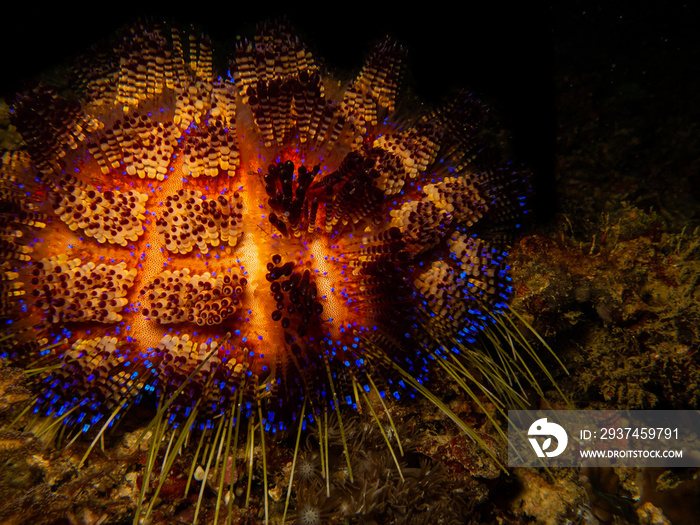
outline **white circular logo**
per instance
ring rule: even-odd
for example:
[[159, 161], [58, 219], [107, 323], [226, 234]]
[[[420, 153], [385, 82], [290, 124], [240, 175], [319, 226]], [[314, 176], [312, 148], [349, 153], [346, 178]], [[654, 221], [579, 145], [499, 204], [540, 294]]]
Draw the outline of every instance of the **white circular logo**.
[[[529, 440], [531, 445], [538, 457], [555, 457], [560, 455], [564, 450], [568, 443], [568, 437], [566, 432], [563, 427], [558, 424], [552, 422], [548, 422], [546, 418], [541, 418], [532, 423], [528, 431], [528, 436], [535, 436], [546, 437], [541, 446], [537, 439], [532, 437]], [[552, 437], [556, 438], [557, 442], [557, 447], [553, 450], [548, 450], [552, 445]]]

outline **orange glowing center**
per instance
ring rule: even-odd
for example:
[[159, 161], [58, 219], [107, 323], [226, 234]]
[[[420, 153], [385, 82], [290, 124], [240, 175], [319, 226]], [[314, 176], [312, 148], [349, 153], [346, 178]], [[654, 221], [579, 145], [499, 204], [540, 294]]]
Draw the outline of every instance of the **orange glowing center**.
[[[67, 228], [61, 221], [55, 220], [47, 226], [44, 242], [37, 247], [37, 259], [63, 253], [67, 260], [79, 259], [112, 265], [126, 262], [126, 270], [135, 269], [136, 273], [125, 295], [126, 303], [117, 313], [121, 318], [117, 324], [100, 322], [69, 323], [71, 330], [78, 338], [85, 339], [120, 334], [140, 353], [156, 347], [168, 333], [179, 336], [181, 330], [200, 341], [215, 340], [229, 332], [234, 346], [257, 350], [258, 357], [263, 356], [253, 370], [276, 358], [275, 353], [282, 349], [290, 301], [278, 301], [269, 279], [269, 265], [281, 257], [280, 265], [292, 262], [297, 274], [308, 270], [317, 291], [317, 303], [322, 305], [323, 313], [320, 317], [325, 333], [337, 338], [339, 327], [351, 323], [352, 300], [347, 297], [347, 285], [342, 262], [344, 250], [341, 241], [322, 235], [307, 235], [305, 231], [283, 235], [269, 222], [271, 210], [262, 175], [274, 159], [267, 159], [255, 146], [258, 137], [253, 137], [248, 143], [240, 145], [240, 167], [235, 175], [194, 178], [184, 175], [186, 156], [175, 154], [162, 180], [135, 177], [128, 174], [128, 166], [122, 166], [121, 173], [104, 175], [92, 158], [76, 160], [76, 178], [102, 192], [131, 190], [146, 195], [142, 234], [124, 245], [88, 239], [80, 229]], [[156, 307], [173, 312], [184, 305], [167, 304], [168, 296], [152, 283], [166, 280], [165, 274], [187, 271], [189, 277], [206, 275], [213, 279], [228, 276], [239, 279], [235, 305], [227, 302], [235, 313], [215, 322], [167, 321], [155, 314]], [[174, 216], [172, 203], [179, 193], [188, 196], [200, 191], [204, 198], [193, 199], [201, 205], [222, 196], [230, 199], [239, 234], [234, 238], [201, 244], [184, 254], [172, 248], [181, 243], [181, 230], [174, 228], [170, 241], [164, 242], [162, 228], [157, 228], [158, 220]], [[292, 150], [281, 161], [291, 160], [297, 167], [308, 162]], [[205, 308], [192, 293], [188, 300], [188, 308]], [[216, 292], [199, 298], [200, 302], [216, 300]], [[329, 170], [324, 164], [321, 174]], [[178, 206], [186, 200], [181, 197]]]

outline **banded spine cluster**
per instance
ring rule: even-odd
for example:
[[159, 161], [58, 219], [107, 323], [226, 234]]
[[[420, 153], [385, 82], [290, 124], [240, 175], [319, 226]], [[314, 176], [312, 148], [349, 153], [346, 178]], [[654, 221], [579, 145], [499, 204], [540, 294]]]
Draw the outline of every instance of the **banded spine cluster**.
[[493, 322], [494, 315], [505, 310], [512, 290], [507, 272], [508, 268], [504, 261], [506, 255], [498, 250], [490, 248], [481, 241], [460, 232], [455, 232], [448, 243], [449, 249], [449, 258], [432, 262], [430, 268], [419, 275], [414, 282], [423, 299], [421, 309], [429, 320], [425, 325], [427, 332], [439, 336], [448, 335], [462, 344], [475, 342], [475, 336]]
[[400, 45], [387, 37], [372, 50], [359, 75], [350, 85], [346, 91], [342, 103], [343, 111], [354, 116], [355, 123], [362, 134], [366, 133], [369, 126], [376, 126], [383, 111], [393, 112], [399, 85], [402, 74], [405, 51]]
[[[154, 388], [157, 395], [166, 394], [184, 386], [183, 395], [174, 399], [169, 412], [169, 420], [177, 425], [188, 420], [193, 410], [192, 400], [198, 400], [199, 414], [195, 421], [197, 427], [201, 430], [213, 428], [213, 420], [232, 408], [235, 397], [242, 394], [247, 403], [247, 408], [244, 412], [244, 417], [249, 418], [252, 414], [250, 401], [256, 399], [255, 380], [246, 381], [246, 376], [250, 376], [251, 365], [255, 360], [253, 352], [244, 347], [235, 347], [223, 339], [218, 341], [209, 339], [205, 342], [196, 342], [187, 333], [181, 336], [166, 334], [148, 356], [156, 365], [153, 372], [159, 379]], [[200, 371], [185, 384], [188, 373], [196, 368]], [[257, 357], [264, 357], [261, 353]]]
[[[177, 119], [177, 113], [174, 121], [155, 122], [146, 114], [124, 115], [124, 119], [118, 119], [100, 134], [99, 140], [88, 145], [88, 150], [96, 161], [105, 175], [114, 170], [122, 170], [128, 175], [162, 181], [169, 175], [174, 158], [173, 153], [181, 150], [184, 160], [181, 170], [185, 176], [196, 178], [200, 176], [216, 177], [221, 173], [228, 175], [234, 174], [240, 163], [236, 138], [224, 121], [223, 112], [208, 108], [202, 113], [219, 115], [204, 123], [199, 115], [194, 119]], [[186, 129], [194, 120], [200, 127], [189, 131], [183, 138], [182, 129]], [[179, 144], [184, 140], [184, 148]]]
[[[118, 66], [113, 74], [117, 94], [101, 85], [104, 79], [94, 81], [101, 83], [98, 89], [89, 89], [91, 102], [102, 105], [114, 95], [114, 102], [123, 105], [124, 116], [111, 124], [88, 149], [98, 162], [104, 174], [122, 168], [130, 175], [162, 181], [171, 170], [174, 150], [179, 149], [179, 141], [184, 140], [185, 161], [182, 166], [184, 175], [195, 178], [200, 176], [217, 177], [220, 170], [232, 176], [239, 165], [238, 148], [235, 137], [231, 130], [235, 128], [235, 95], [232, 83], [227, 80], [213, 80], [211, 45], [206, 37], [199, 39], [189, 34], [189, 54], [184, 53], [179, 31], [173, 26], [170, 37], [172, 45], [158, 27], [141, 26], [138, 31], [130, 32], [115, 50], [120, 57]], [[164, 94], [171, 91], [175, 97], [174, 108], [154, 110], [148, 105], [145, 112], [138, 109], [133, 116], [128, 115], [135, 109]]]
[[457, 225], [472, 226], [488, 210], [488, 206], [468, 175], [458, 177], [446, 177], [439, 181], [423, 186], [418, 198], [407, 200], [399, 207], [391, 211], [391, 226], [399, 228], [408, 244], [412, 246], [414, 251], [421, 252], [433, 247], [444, 237], [444, 232]]
[[25, 172], [31, 167], [26, 152], [5, 152], [0, 158], [0, 319], [7, 319], [13, 314], [19, 314], [18, 301], [25, 293], [25, 283], [20, 280], [18, 270], [32, 259], [33, 248], [29, 244], [35, 233], [45, 228], [49, 216], [41, 211], [39, 203], [28, 198], [36, 188], [32, 185], [28, 185], [16, 174]]
[[150, 302], [150, 307], [142, 310], [142, 314], [155, 320], [161, 324], [167, 324], [187, 322], [200, 326], [220, 324], [233, 315], [240, 308], [244, 288], [247, 284], [247, 280], [235, 274], [220, 273], [216, 275], [208, 273], [190, 275], [190, 270], [186, 268], [181, 270], [163, 272], [147, 285], [142, 292]]
[[228, 197], [222, 195], [208, 199], [198, 190], [179, 190], [175, 194], [168, 196], [162, 216], [157, 219], [156, 226], [160, 242], [168, 252], [185, 254], [191, 252], [196, 246], [201, 253], [207, 254], [210, 246], [219, 246], [222, 241], [230, 246], [235, 246], [242, 232], [242, 221], [244, 206], [238, 191]]
[[212, 61], [211, 44], [206, 36], [199, 40], [192, 34], [189, 38], [189, 57], [184, 54], [179, 31], [174, 26], [171, 30], [172, 46], [158, 26], [147, 27], [143, 25], [123, 38], [116, 50], [120, 56], [118, 72], [118, 86], [116, 100], [127, 108], [137, 106], [140, 102], [161, 94], [165, 88], [172, 89], [181, 88], [187, 84], [190, 75], [209, 82], [212, 78]]
[[361, 74], [346, 90], [342, 103], [336, 104], [326, 98], [323, 80], [311, 53], [284, 25], [264, 25], [253, 41], [243, 39], [237, 46], [235, 59], [231, 64], [235, 85], [244, 103], [250, 106], [266, 147], [279, 146], [291, 138], [291, 133], [296, 133], [301, 144], [309, 142], [331, 148], [340, 140], [355, 147], [361, 146], [368, 125], [376, 125], [387, 113], [394, 110], [404, 51], [400, 46], [387, 40], [377, 45]]
[[122, 192], [115, 190], [108, 190], [102, 193], [72, 176], [64, 176], [64, 185], [55, 187], [56, 202], [53, 207], [55, 214], [73, 231], [80, 229], [87, 236], [93, 238], [102, 244], [106, 242], [125, 246], [130, 242], [135, 242], [144, 233], [143, 226], [146, 210], [145, 205], [149, 195], [132, 190]]
[[399, 193], [407, 182], [417, 179], [421, 175], [432, 165], [436, 158], [439, 150], [439, 143], [436, 137], [418, 128], [413, 128], [407, 131], [403, 131], [382, 135], [374, 141], [373, 146], [377, 152], [381, 152], [379, 172], [380, 176], [377, 181], [377, 185], [386, 195], [393, 195]]
[[[65, 419], [66, 424], [78, 427], [84, 432], [105, 418], [105, 414], [132, 403], [143, 386], [143, 369], [140, 359], [115, 337], [105, 336], [91, 339], [78, 339], [69, 346], [63, 342], [60, 346], [67, 346], [60, 357], [61, 366], [53, 368], [44, 378], [43, 382], [46, 388], [39, 396], [36, 403], [35, 414], [41, 406], [44, 414]], [[59, 389], [71, 392], [71, 396], [58, 396], [54, 393]]]
[[182, 153], [183, 157], [182, 174], [188, 177], [196, 178], [203, 176], [214, 178], [220, 175], [233, 176], [240, 164], [239, 153], [236, 139], [234, 133], [227, 128], [221, 118], [214, 118], [189, 133]]
[[66, 322], [94, 321], [104, 323], [114, 323], [122, 320], [121, 311], [128, 303], [126, 296], [128, 290], [132, 285], [137, 272], [134, 268], [128, 270], [126, 262], [121, 262], [115, 265], [97, 264], [90, 262], [81, 265], [82, 261], [78, 258], [70, 259], [64, 253], [50, 258], [45, 258], [35, 263], [32, 273], [31, 283], [34, 287], [33, 294], [37, 301], [37, 306], [44, 309], [47, 320], [54, 324]]
[[89, 134], [104, 125], [99, 120], [84, 113], [79, 102], [62, 97], [52, 88], [42, 84], [29, 92], [19, 96], [15, 104], [12, 119], [24, 139], [34, 167], [41, 173], [51, 173], [58, 168], [60, 159], [65, 158], [68, 153], [76, 150]]
[[118, 119], [107, 129], [102, 132], [99, 141], [88, 144], [88, 150], [100, 166], [102, 173], [107, 174], [112, 170], [118, 170], [123, 169], [127, 174], [141, 178], [156, 179], [162, 181], [167, 175], [173, 153], [178, 146], [178, 140], [181, 135], [180, 129], [172, 122], [155, 122], [146, 114], [124, 115], [124, 119]]

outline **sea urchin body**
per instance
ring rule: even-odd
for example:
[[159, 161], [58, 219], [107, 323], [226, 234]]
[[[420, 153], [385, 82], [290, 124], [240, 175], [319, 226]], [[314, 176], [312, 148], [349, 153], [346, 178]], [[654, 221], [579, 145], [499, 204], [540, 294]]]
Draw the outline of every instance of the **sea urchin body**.
[[[152, 26], [135, 28], [118, 41], [112, 55], [75, 77], [81, 99], [65, 97], [45, 85], [18, 97], [12, 117], [27, 147], [2, 161], [2, 317], [7, 324], [0, 339], [2, 356], [33, 371], [39, 389], [30, 410], [60, 423], [66, 435], [86, 433], [94, 442], [145, 394], [158, 401], [158, 413], [151, 427], [155, 441], [171, 435], [162, 461], [166, 467], [195, 432], [196, 458], [208, 471], [235, 454], [241, 441], [264, 443], [274, 434], [324, 422], [332, 412], [343, 434], [342, 406], [386, 408], [384, 397], [431, 396], [424, 384], [439, 369], [457, 377], [470, 377], [458, 356], [504, 311], [511, 293], [505, 249], [506, 236], [527, 212], [528, 177], [496, 159], [477, 137], [486, 110], [467, 93], [429, 114], [394, 122], [405, 50], [388, 39], [378, 44], [355, 79], [344, 85], [327, 74], [301, 42], [282, 24], [263, 24], [253, 40], [239, 40], [227, 78], [214, 76], [209, 40]], [[142, 500], [149, 492], [147, 479], [142, 485]], [[222, 473], [219, 490], [227, 491]]]

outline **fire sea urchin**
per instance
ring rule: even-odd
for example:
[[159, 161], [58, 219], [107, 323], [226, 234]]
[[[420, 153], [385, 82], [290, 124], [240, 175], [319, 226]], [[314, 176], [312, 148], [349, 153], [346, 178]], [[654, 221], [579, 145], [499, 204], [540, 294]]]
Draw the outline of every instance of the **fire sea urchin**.
[[[516, 397], [505, 378], [522, 366], [515, 343], [499, 351], [499, 332], [521, 340], [505, 314], [511, 291], [504, 243], [527, 211], [528, 176], [503, 162], [479, 139], [485, 108], [466, 92], [439, 109], [417, 117], [396, 116], [404, 49], [388, 39], [375, 46], [357, 77], [345, 84], [331, 77], [284, 24], [262, 24], [253, 40], [239, 40], [226, 77], [213, 73], [211, 45], [206, 37], [184, 36], [176, 29], [142, 25], [122, 35], [109, 53], [88, 68], [77, 66], [73, 92], [63, 95], [44, 84], [18, 97], [11, 114], [25, 147], [2, 158], [2, 291], [0, 350], [4, 358], [23, 367], [37, 386], [35, 398], [22, 417], [35, 413], [43, 422], [36, 432], [58, 431], [65, 442], [85, 436], [90, 448], [143, 397], [154, 400], [158, 409], [148, 429], [151, 441], [135, 520], [148, 516], [176, 456], [187, 450], [194, 455], [188, 481], [217, 473], [213, 485], [219, 495], [210, 509], [214, 521], [231, 506], [232, 466], [245, 458], [249, 499], [254, 447], [261, 448], [263, 487], [268, 486], [264, 445], [282, 434], [298, 441], [304, 427], [318, 432], [321, 479], [328, 474], [329, 419], [338, 430], [350, 480], [353, 476], [346, 437], [347, 409], [360, 410], [374, 418], [398, 466], [401, 442], [390, 437], [392, 401], [421, 394], [469, 434], [470, 430], [426, 385], [436, 373], [452, 378], [478, 402], [482, 395]], [[477, 348], [477, 338], [492, 340], [491, 354]], [[196, 509], [200, 511], [205, 483], [201, 484]]]

